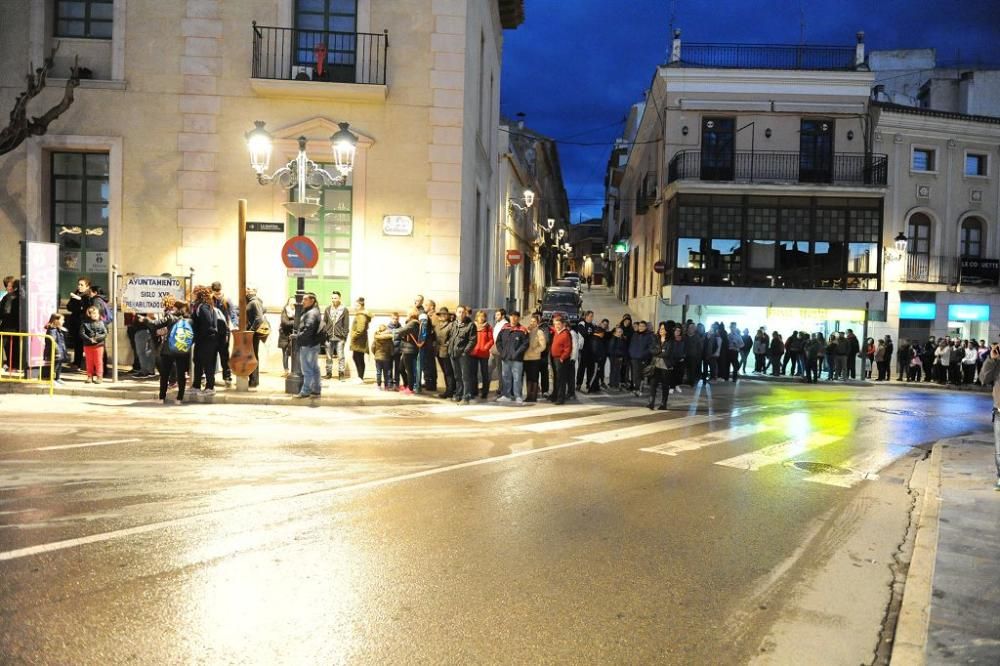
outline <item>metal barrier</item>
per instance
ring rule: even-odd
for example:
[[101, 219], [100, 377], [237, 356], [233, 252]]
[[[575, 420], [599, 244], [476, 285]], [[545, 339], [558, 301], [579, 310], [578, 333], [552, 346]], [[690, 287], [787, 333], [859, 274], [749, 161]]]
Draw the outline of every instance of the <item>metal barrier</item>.
[[[7, 370], [0, 373], [0, 383], [21, 383], [38, 384], [49, 382], [49, 396], [54, 395], [56, 342], [53, 336], [47, 334], [12, 332], [0, 331], [0, 349], [2, 353], [3, 362]], [[32, 376], [30, 361], [33, 347], [31, 340], [37, 340], [41, 343], [43, 351], [39, 352], [38, 356], [44, 358], [45, 343], [49, 345], [48, 374], [48, 380], [43, 377], [44, 366], [38, 368], [39, 372], [37, 378]]]

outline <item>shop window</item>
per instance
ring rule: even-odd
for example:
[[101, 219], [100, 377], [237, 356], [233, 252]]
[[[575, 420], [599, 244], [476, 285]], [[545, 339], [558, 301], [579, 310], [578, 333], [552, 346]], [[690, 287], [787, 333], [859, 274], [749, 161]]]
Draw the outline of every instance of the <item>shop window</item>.
[[848, 272], [854, 274], [863, 274], [876, 273], [878, 269], [878, 243], [856, 242], [848, 243]]
[[960, 245], [960, 256], [978, 258], [982, 256], [982, 246], [984, 225], [981, 219], [974, 217], [970, 217], [963, 221], [961, 226]]
[[936, 172], [936, 151], [928, 148], [919, 148], [915, 147], [912, 149], [911, 162], [911, 170], [917, 172]]
[[716, 284], [733, 284], [737, 282], [742, 262], [743, 249], [741, 240], [737, 239], [716, 238], [711, 240], [710, 267], [712, 272], [711, 283]]
[[718, 238], [740, 238], [742, 235], [742, 208], [738, 206], [712, 206], [712, 236]]
[[108, 252], [109, 240], [109, 154], [103, 153], [53, 152], [50, 159], [51, 225], [51, 239], [60, 246], [60, 267], [59, 284], [60, 294], [66, 294], [75, 289], [77, 279], [81, 275], [106, 273], [111, 269]]
[[54, 29], [54, 37], [105, 39], [111, 39], [113, 26], [113, 0], [56, 0], [55, 4]]

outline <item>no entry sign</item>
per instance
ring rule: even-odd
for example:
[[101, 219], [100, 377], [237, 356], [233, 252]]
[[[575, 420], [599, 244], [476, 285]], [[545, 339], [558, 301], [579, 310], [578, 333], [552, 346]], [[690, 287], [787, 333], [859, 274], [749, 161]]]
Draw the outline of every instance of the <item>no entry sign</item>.
[[521, 263], [523, 259], [523, 253], [519, 250], [513, 249], [506, 251], [506, 256], [507, 262], [511, 265], [517, 265]]
[[661, 260], [654, 263], [653, 269], [657, 273], [661, 273], [665, 272], [666, 268], [665, 262]]
[[281, 252], [283, 264], [290, 269], [309, 269], [313, 268], [317, 265], [319, 257], [319, 252], [317, 246], [312, 240], [305, 236], [295, 236], [287, 241], [283, 246]]

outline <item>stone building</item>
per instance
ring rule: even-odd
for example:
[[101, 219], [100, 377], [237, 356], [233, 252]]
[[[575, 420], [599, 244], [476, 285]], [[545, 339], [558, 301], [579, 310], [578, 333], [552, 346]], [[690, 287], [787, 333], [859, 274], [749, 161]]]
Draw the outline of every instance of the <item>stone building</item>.
[[245, 135], [259, 119], [274, 137], [273, 169], [296, 157], [298, 136], [306, 137], [308, 157], [321, 165], [333, 159], [329, 137], [346, 121], [359, 140], [353, 172], [345, 183], [309, 192], [322, 208], [306, 230], [320, 248], [322, 260], [305, 287], [324, 295], [337, 288], [348, 298], [364, 296], [375, 309], [402, 307], [419, 291], [441, 303], [486, 302], [490, 285], [483, 254], [489, 247], [487, 230], [498, 209], [497, 140], [502, 34], [523, 22], [523, 0], [175, 0], [7, 0], [0, 29], [0, 108], [9, 108], [31, 63], [39, 64], [57, 41], [61, 44], [48, 90], [34, 102], [39, 109], [57, 99], [74, 57], [89, 71], [71, 108], [43, 135], [0, 159], [0, 266], [17, 267], [21, 239], [58, 242], [61, 253], [63, 298], [80, 273], [106, 285], [112, 263], [123, 273], [194, 275], [195, 282], [236, 281], [237, 199], [248, 199], [249, 220], [284, 224], [285, 232], [250, 234], [249, 277], [272, 308], [283, 303], [293, 286], [280, 261], [280, 244], [295, 231], [283, 207], [293, 194], [279, 185], [260, 186], [250, 168]]

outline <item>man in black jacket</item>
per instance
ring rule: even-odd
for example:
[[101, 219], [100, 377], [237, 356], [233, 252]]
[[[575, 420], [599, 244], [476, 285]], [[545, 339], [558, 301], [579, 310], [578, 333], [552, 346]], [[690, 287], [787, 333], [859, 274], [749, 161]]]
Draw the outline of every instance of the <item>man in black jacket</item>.
[[257, 295], [257, 291], [255, 288], [247, 287], [246, 292], [246, 302], [247, 324], [249, 330], [255, 332], [252, 341], [254, 356], [257, 361], [257, 366], [250, 376], [248, 383], [249, 387], [257, 387], [259, 383], [260, 362], [259, 347], [262, 340], [262, 336], [258, 334], [258, 330], [265, 321], [265, 309], [263, 304]]
[[345, 346], [349, 331], [349, 315], [347, 307], [341, 301], [341, 292], [334, 290], [331, 295], [331, 303], [326, 309], [323, 316], [323, 328], [326, 334], [326, 379], [332, 379], [333, 358], [338, 357], [338, 379], [344, 382], [346, 365]]
[[453, 324], [448, 344], [448, 352], [452, 362], [456, 383], [454, 396], [455, 401], [468, 405], [476, 388], [475, 374], [476, 370], [475, 360], [469, 355], [475, 347], [477, 337], [475, 323], [467, 316], [468, 308], [460, 305], [456, 309], [456, 318]]
[[520, 404], [524, 402], [522, 393], [523, 371], [523, 360], [529, 344], [528, 333], [526, 329], [520, 325], [520, 314], [517, 310], [509, 314], [509, 322], [502, 329], [496, 341], [496, 346], [501, 363], [501, 394], [497, 401], [504, 402], [512, 400]]
[[322, 324], [322, 316], [317, 304], [316, 295], [310, 291], [303, 296], [303, 310], [296, 334], [296, 343], [299, 355], [301, 371], [303, 376], [303, 383], [299, 393], [294, 398], [300, 398], [320, 397], [321, 392], [320, 371], [318, 361], [319, 348], [322, 342], [321, 328]]

